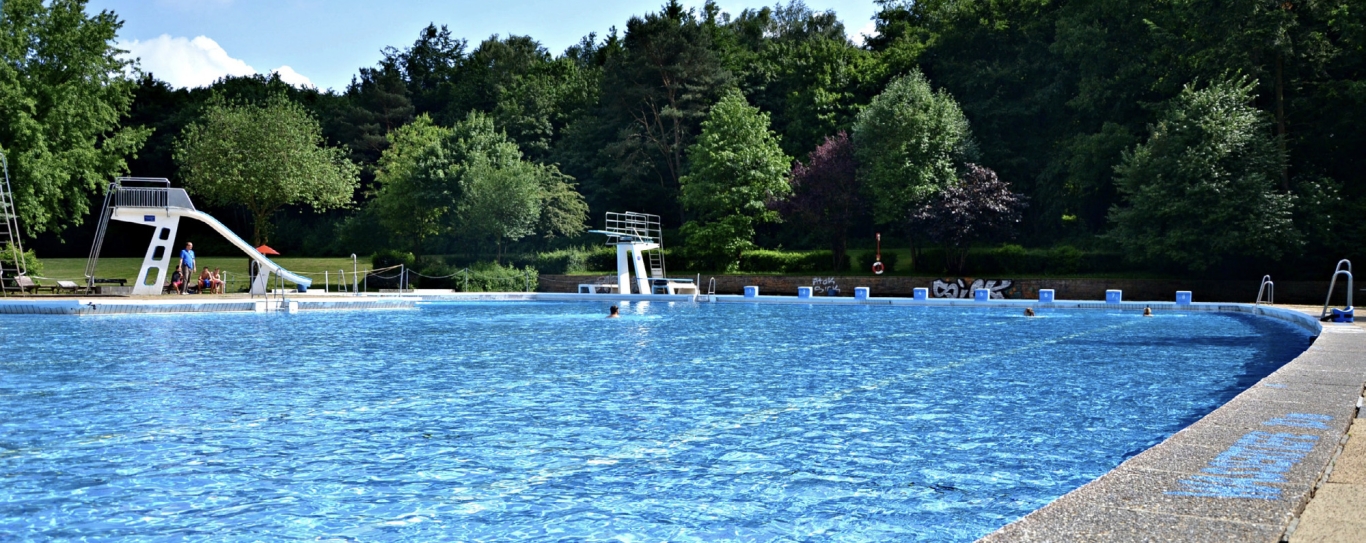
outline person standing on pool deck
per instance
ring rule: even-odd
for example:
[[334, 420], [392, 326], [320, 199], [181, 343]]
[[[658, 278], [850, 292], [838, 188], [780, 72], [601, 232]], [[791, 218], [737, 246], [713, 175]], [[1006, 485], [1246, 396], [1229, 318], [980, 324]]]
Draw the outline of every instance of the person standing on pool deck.
[[[187, 242], [186, 247], [180, 253], [180, 263], [183, 268], [182, 277], [193, 278], [195, 269], [195, 254], [193, 250], [193, 243]], [[188, 288], [189, 281], [185, 281], [180, 294], [185, 295]]]

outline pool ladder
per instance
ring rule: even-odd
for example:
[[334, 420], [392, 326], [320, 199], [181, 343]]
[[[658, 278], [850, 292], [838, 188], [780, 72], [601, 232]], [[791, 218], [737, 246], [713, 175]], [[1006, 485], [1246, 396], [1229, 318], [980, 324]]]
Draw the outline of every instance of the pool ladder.
[[1347, 259], [1341, 259], [1335, 267], [1327, 297], [1322, 311], [1320, 317], [1321, 319], [1328, 316], [1328, 309], [1337, 278], [1341, 275], [1346, 277], [1346, 303], [1345, 310], [1349, 310], [1353, 309], [1353, 277], [1351, 271], [1351, 262]]
[[1255, 303], [1255, 305], [1259, 305], [1263, 303], [1263, 294], [1267, 294], [1265, 303], [1269, 305], [1274, 305], [1274, 299], [1275, 287], [1270, 275], [1266, 275], [1262, 278], [1261, 282]]

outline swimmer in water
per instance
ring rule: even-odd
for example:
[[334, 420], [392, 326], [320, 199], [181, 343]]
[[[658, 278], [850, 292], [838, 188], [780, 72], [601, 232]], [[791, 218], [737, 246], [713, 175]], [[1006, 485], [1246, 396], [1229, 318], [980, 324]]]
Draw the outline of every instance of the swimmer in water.
[[1027, 317], [1032, 317], [1036, 316], [1035, 311], [1031, 308], [1025, 308], [1024, 312], [1024, 316]]
[[1144, 317], [1152, 317], [1154, 316], [1150, 307], [1146, 305], [1143, 314]]
[[619, 310], [617, 306], [614, 305], [609, 308], [609, 314], [606, 318], [620, 318]]

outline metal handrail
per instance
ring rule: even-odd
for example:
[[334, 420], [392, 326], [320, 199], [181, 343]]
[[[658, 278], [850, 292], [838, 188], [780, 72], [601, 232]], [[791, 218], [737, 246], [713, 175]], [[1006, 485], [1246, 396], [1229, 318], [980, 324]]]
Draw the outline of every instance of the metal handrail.
[[[1347, 279], [1346, 304], [1345, 309], [1353, 309], [1353, 291], [1354, 287], [1350, 261], [1346, 259], [1342, 259], [1335, 268], [1335, 271], [1333, 275], [1323, 309], [1319, 318], [1325, 318], [1328, 314], [1328, 309], [1337, 278], [1341, 275], [1345, 275]], [[1346, 263], [1346, 269], [1342, 268], [1343, 263]]]
[[715, 294], [716, 278], [712, 276], [709, 281], [707, 294], [710, 296]]
[[1267, 304], [1270, 305], [1274, 305], [1274, 283], [1271, 279], [1270, 275], [1265, 275], [1261, 282], [1255, 303], [1255, 305], [1261, 305], [1264, 291], [1268, 295]]

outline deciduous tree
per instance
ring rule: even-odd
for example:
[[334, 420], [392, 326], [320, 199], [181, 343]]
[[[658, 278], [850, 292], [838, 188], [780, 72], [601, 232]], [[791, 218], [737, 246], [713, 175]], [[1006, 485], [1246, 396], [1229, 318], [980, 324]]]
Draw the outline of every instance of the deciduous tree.
[[1145, 262], [1172, 262], [1194, 270], [1202, 270], [1235, 256], [1276, 258], [1298, 245], [1299, 239], [1292, 220], [1293, 196], [1277, 190], [1285, 157], [1272, 133], [1268, 115], [1250, 105], [1256, 83], [1245, 80], [1219, 81], [1200, 89], [1189, 85], [1166, 106], [1146, 141], [1126, 153], [1116, 172], [1116, 184], [1123, 201], [1109, 213], [1113, 228], [1109, 234], [1133, 260]]
[[282, 96], [276, 96], [261, 104], [237, 104], [218, 99], [209, 104], [199, 121], [187, 127], [176, 144], [174, 156], [182, 180], [189, 191], [215, 205], [244, 205], [253, 217], [253, 241], [257, 244], [265, 243], [271, 232], [271, 216], [286, 204], [307, 204], [318, 211], [349, 206], [358, 183], [358, 168], [341, 148], [325, 146], [318, 122], [300, 105]]
[[792, 167], [790, 183], [793, 191], [791, 198], [776, 201], [774, 206], [786, 217], [808, 226], [827, 240], [833, 255], [834, 270], [845, 270], [849, 264], [846, 254], [848, 231], [865, 208], [857, 175], [857, 164], [852, 143], [847, 133], [842, 131], [830, 137], [810, 153], [810, 158], [806, 163], [798, 162]]
[[955, 183], [943, 187], [925, 203], [910, 213], [908, 218], [913, 228], [923, 231], [931, 240], [945, 246], [947, 270], [956, 273], [963, 273], [970, 247], [974, 242], [995, 240], [1009, 235], [1020, 220], [1021, 212], [1027, 205], [1023, 195], [1012, 192], [1008, 183], [1001, 181], [993, 170], [974, 164], [967, 164], [963, 176]]
[[968, 122], [952, 97], [945, 92], [932, 90], [929, 82], [918, 70], [892, 81], [858, 116], [853, 133], [855, 149], [860, 165], [860, 174], [869, 194], [875, 221], [884, 224], [901, 224], [911, 210], [954, 181], [958, 175], [957, 166], [972, 155], [972, 144]]
[[781, 151], [778, 137], [770, 130], [768, 115], [749, 105], [740, 91], [730, 91], [714, 106], [702, 124], [702, 132], [696, 144], [689, 148], [690, 172], [681, 179], [683, 204], [695, 217], [682, 228], [690, 250], [719, 267], [733, 268], [743, 250], [753, 247], [754, 224], [779, 220], [778, 214], [767, 207], [767, 202], [784, 197], [792, 191], [786, 179], [791, 159]]
[[141, 147], [151, 131], [138, 127], [120, 125], [121, 120], [127, 116], [136, 84], [127, 74], [130, 62], [119, 58], [115, 40], [122, 23], [113, 12], [107, 10], [88, 16], [85, 0], [6, 0], [0, 3], [0, 148], [8, 157], [16, 208], [24, 229], [30, 234], [62, 230], [68, 226], [79, 225], [88, 210], [89, 195], [126, 170], [126, 160]]

